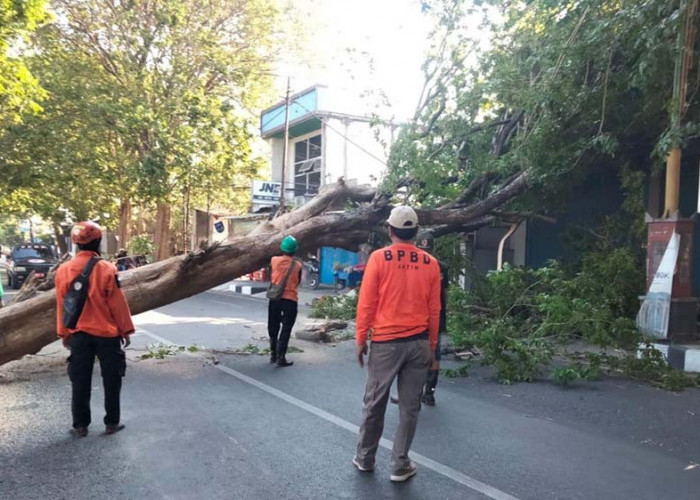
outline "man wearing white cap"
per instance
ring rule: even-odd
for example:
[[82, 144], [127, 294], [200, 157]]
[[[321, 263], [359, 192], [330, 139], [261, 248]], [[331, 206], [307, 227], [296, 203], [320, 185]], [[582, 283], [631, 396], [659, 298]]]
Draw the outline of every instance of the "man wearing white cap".
[[392, 245], [376, 251], [370, 256], [363, 278], [357, 310], [356, 333], [358, 363], [364, 367], [364, 356], [368, 353], [367, 339], [371, 332], [371, 346], [368, 363], [368, 379], [364, 398], [363, 417], [357, 451], [352, 463], [362, 472], [373, 472], [376, 453], [383, 429], [385, 412], [392, 383], [397, 376], [400, 407], [400, 419], [393, 446], [391, 481], [402, 482], [415, 475], [417, 467], [407, 456], [416, 430], [424, 382], [437, 345], [440, 315], [440, 274], [438, 262], [413, 244], [418, 228], [418, 219], [414, 210], [406, 205], [393, 208], [387, 223]]

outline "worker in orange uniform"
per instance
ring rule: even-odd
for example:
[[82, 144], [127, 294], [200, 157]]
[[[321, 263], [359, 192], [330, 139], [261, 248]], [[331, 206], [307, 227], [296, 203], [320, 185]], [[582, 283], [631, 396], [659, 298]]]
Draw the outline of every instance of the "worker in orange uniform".
[[408, 455], [416, 429], [424, 383], [437, 346], [440, 315], [440, 272], [437, 260], [413, 244], [418, 228], [418, 219], [414, 210], [407, 206], [398, 206], [393, 209], [387, 222], [392, 245], [373, 252], [369, 259], [363, 278], [357, 310], [356, 327], [357, 356], [360, 366], [364, 366], [364, 356], [368, 353], [367, 339], [371, 332], [371, 346], [368, 363], [368, 379], [364, 398], [363, 415], [356, 455], [351, 462], [362, 472], [371, 472], [374, 468], [375, 457], [383, 429], [385, 412], [392, 383], [397, 376], [400, 411], [400, 419], [393, 445], [391, 481], [402, 482], [415, 475], [417, 468]]
[[[92, 222], [83, 222], [75, 225], [71, 232], [71, 239], [78, 247], [78, 252], [74, 258], [60, 266], [56, 273], [55, 280], [57, 303], [57, 330], [64, 346], [70, 350], [68, 372], [72, 385], [72, 412], [74, 433], [81, 437], [86, 436], [91, 422], [90, 402], [94, 361], [96, 356], [100, 363], [105, 396], [104, 404], [106, 413], [104, 420], [107, 434], [112, 434], [124, 428], [120, 421], [120, 391], [126, 368], [126, 361], [122, 346], [127, 347], [130, 343], [129, 335], [135, 331], [126, 299], [120, 287], [115, 266], [100, 258], [100, 247], [102, 232], [99, 226]], [[74, 329], [64, 326], [63, 315], [64, 300], [77, 277], [88, 269], [88, 261], [97, 260], [91, 263], [85, 303]]]
[[[301, 262], [293, 258], [298, 249], [298, 242], [294, 237], [288, 235], [281, 241], [280, 249], [284, 255], [271, 258], [271, 289], [268, 293], [269, 302], [268, 311], [268, 331], [270, 346], [270, 363], [275, 363], [280, 367], [292, 366], [293, 362], [286, 360], [286, 354], [291, 333], [295, 323], [298, 311], [298, 288], [301, 280], [302, 266]], [[271, 293], [276, 288], [276, 293]]]

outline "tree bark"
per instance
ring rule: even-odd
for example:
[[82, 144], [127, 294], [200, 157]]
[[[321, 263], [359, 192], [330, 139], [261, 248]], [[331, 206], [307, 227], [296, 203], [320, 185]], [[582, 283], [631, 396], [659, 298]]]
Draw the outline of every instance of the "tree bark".
[[[299, 209], [262, 224], [248, 236], [235, 238], [221, 244], [214, 244], [202, 250], [164, 260], [136, 269], [120, 273], [120, 280], [133, 314], [144, 312], [189, 297], [266, 266], [272, 256], [278, 255], [280, 242], [287, 235], [293, 235], [300, 243], [300, 253], [312, 251], [323, 246], [331, 246], [354, 250], [367, 241], [371, 232], [377, 231], [387, 218], [392, 207], [389, 195], [366, 187], [350, 187], [341, 182], [325, 189], [313, 200]], [[55, 295], [52, 290], [51, 276], [48, 282], [36, 287], [36, 296], [10, 305], [0, 311], [0, 365], [25, 355], [35, 353], [56, 339]], [[469, 230], [490, 222], [490, 212], [519, 194], [527, 186], [527, 173], [523, 173], [492, 195], [466, 208], [454, 209], [417, 210], [421, 226], [439, 226], [440, 234]], [[338, 205], [343, 206], [348, 202], [369, 202], [354, 210], [332, 211]], [[170, 211], [163, 210], [163, 222]], [[161, 234], [161, 247], [167, 241]]]
[[156, 222], [156, 231], [154, 241], [156, 249], [156, 253], [155, 257], [156, 261], [160, 261], [166, 259], [170, 256], [170, 230], [171, 208], [169, 204], [163, 203], [158, 203], [157, 207]]
[[125, 198], [120, 201], [119, 214], [118, 241], [121, 248], [127, 249], [131, 235], [130, 233], [132, 214], [132, 206], [130, 198]]
[[54, 232], [56, 241], [58, 246], [60, 255], [65, 255], [68, 251], [68, 246], [65, 238], [63, 232], [63, 230], [60, 225], [54, 224], [53, 229], [54, 227]]

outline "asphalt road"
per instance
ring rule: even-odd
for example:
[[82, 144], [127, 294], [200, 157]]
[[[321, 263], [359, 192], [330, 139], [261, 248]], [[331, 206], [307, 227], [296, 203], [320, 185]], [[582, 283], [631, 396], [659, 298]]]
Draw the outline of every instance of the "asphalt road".
[[[111, 437], [103, 435], [99, 370], [95, 370], [92, 424], [88, 438], [77, 439], [68, 434], [70, 385], [65, 373], [65, 351], [54, 343], [36, 356], [0, 367], [0, 498], [25, 499], [199, 499], [296, 498], [507, 499], [700, 499], [700, 394], [700, 390], [674, 394], [629, 381], [613, 379], [563, 390], [545, 382], [507, 386], [496, 385], [487, 371], [477, 371], [467, 379], [440, 380], [437, 407], [423, 409], [414, 446], [420, 473], [406, 484], [389, 483], [389, 450], [380, 447], [375, 473], [361, 474], [351, 466], [366, 374], [355, 364], [353, 342], [319, 345], [293, 339], [292, 345], [304, 351], [288, 356], [296, 362], [290, 369], [269, 365], [265, 356], [230, 354], [248, 344], [265, 346], [266, 302], [254, 298], [208, 293], [136, 317], [139, 333], [128, 352], [130, 361], [122, 397], [124, 431]], [[138, 360], [148, 345], [159, 342], [204, 347], [196, 352], [157, 359]], [[389, 405], [384, 437], [392, 440], [398, 417], [397, 408]]]

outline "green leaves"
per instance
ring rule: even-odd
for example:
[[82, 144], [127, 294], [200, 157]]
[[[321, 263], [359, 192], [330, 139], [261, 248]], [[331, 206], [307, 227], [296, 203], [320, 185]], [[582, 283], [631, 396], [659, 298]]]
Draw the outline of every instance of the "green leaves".
[[46, 96], [37, 79], [31, 74], [22, 57], [26, 49], [27, 36], [41, 24], [46, 19], [45, 0], [0, 0], [0, 136], [2, 136], [2, 128], [9, 125], [20, 123], [25, 116], [37, 113], [41, 110], [40, 102]]
[[[273, 0], [202, 2], [191, 0], [130, 1], [105, 4], [102, 0], [57, 0], [51, 4], [57, 15], [26, 42], [32, 49], [21, 62], [4, 56], [8, 47], [40, 22], [37, 0], [18, 1], [0, 0], [0, 128], [0, 177], [3, 205], [11, 211], [28, 210], [48, 218], [62, 218], [57, 209], [65, 209], [80, 219], [105, 214], [112, 215], [106, 225], [115, 225], [118, 202], [128, 199], [138, 209], [150, 209], [160, 202], [189, 208], [215, 206], [224, 211], [247, 208], [247, 193], [237, 188], [247, 186], [262, 164], [251, 148], [256, 113], [271, 90], [272, 45], [279, 13]], [[16, 9], [8, 15], [7, 6]], [[38, 90], [39, 82], [46, 92]]]
[[[406, 194], [414, 202], [432, 206], [443, 204], [483, 172], [497, 172], [496, 183], [523, 169], [532, 172], [530, 182], [539, 195], [526, 200], [523, 209], [544, 210], [541, 200], [554, 196], [563, 189], [571, 189], [598, 169], [634, 165], [635, 170], [649, 172], [673, 144], [698, 135], [700, 108], [696, 104], [700, 95], [694, 94], [686, 115], [686, 123], [680, 130], [667, 129], [678, 22], [677, 5], [659, 0], [620, 2], [608, 0], [584, 0], [573, 4], [540, 0], [525, 2], [486, 1], [490, 34], [490, 47], [474, 44], [472, 26], [479, 24], [472, 1], [432, 1], [430, 11], [435, 20], [434, 46], [423, 67], [427, 84], [411, 127], [406, 130], [391, 152], [388, 186], [409, 175], [417, 180]], [[488, 126], [524, 112], [511, 134], [501, 135], [504, 126]], [[475, 200], [488, 195], [488, 191], [475, 194]], [[698, 85], [696, 73], [691, 84]], [[455, 55], [469, 53], [465, 59]]]
[[[640, 339], [633, 318], [638, 306], [636, 297], [643, 288], [644, 276], [636, 256], [628, 250], [620, 249], [588, 255], [578, 267], [566, 269], [554, 261], [538, 270], [505, 266], [502, 271], [490, 273], [485, 280], [477, 281], [472, 291], [466, 291], [453, 286], [449, 291], [448, 330], [457, 348], [476, 346], [482, 353], [482, 363], [495, 366], [499, 380], [504, 382], [533, 381], [552, 361], [558, 344], [579, 340], [598, 346], [634, 349]], [[572, 373], [563, 371], [555, 374], [565, 384], [575, 379]]]

